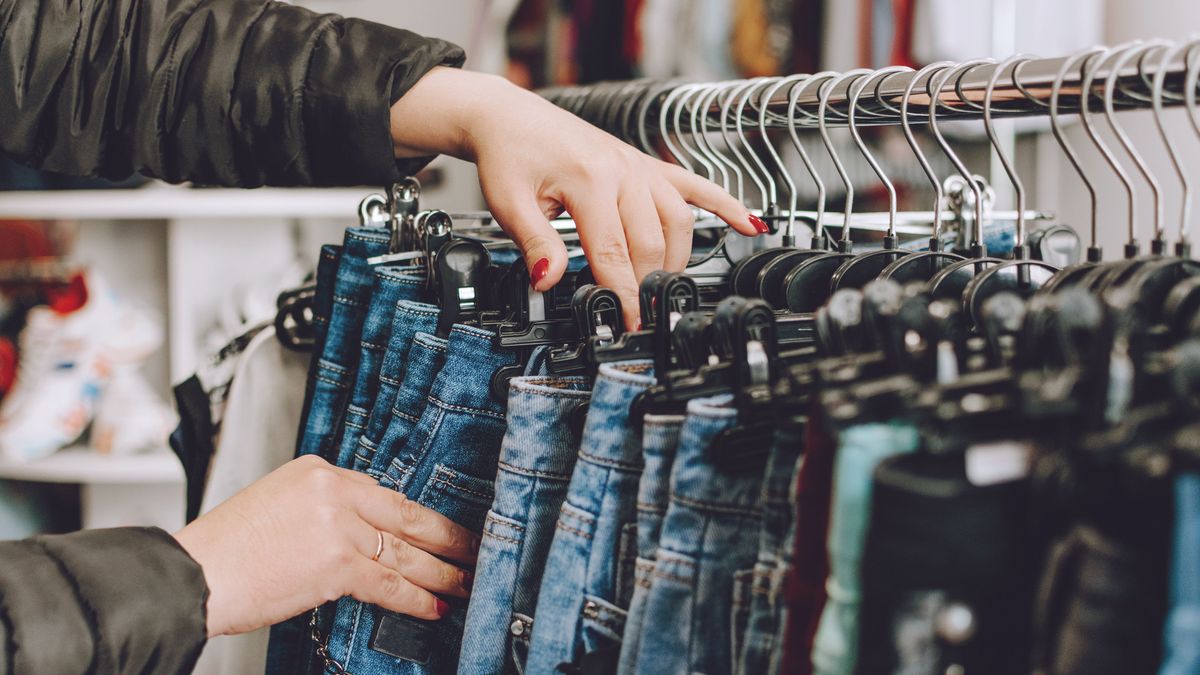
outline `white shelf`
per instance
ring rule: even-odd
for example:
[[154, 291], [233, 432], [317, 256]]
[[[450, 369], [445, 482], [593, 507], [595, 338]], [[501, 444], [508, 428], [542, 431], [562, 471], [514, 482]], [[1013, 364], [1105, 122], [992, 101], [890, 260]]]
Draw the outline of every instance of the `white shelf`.
[[85, 484], [89, 485], [106, 484], [134, 485], [139, 484], [183, 484], [184, 472], [177, 458], [168, 448], [144, 454], [125, 456], [104, 455], [86, 447], [72, 447], [60, 451], [44, 459], [31, 462], [12, 462], [0, 459], [0, 478], [5, 479], [35, 482]]
[[264, 188], [250, 189], [194, 188], [153, 183], [140, 188], [107, 190], [24, 191], [0, 192], [0, 218], [44, 220], [166, 220], [189, 219], [285, 219], [292, 218], [357, 220], [358, 204], [368, 193], [380, 191], [363, 188], [311, 189]]

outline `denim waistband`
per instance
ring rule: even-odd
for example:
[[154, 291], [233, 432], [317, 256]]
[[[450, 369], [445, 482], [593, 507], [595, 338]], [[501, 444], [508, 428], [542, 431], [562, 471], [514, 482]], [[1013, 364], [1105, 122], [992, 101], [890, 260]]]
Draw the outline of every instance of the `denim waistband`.
[[374, 281], [372, 291], [372, 302], [362, 330], [361, 344], [365, 348], [381, 349], [385, 347], [389, 337], [391, 328], [395, 322], [395, 309], [399, 302], [419, 300], [424, 289], [425, 281], [419, 277], [403, 274], [384, 268], [376, 268], [374, 272]]
[[650, 360], [634, 360], [602, 365], [597, 376], [584, 429], [580, 459], [615, 468], [640, 471], [642, 465], [640, 437], [630, 431], [630, 407], [635, 397], [654, 383], [653, 366]]
[[503, 402], [495, 400], [491, 395], [490, 386], [491, 377], [498, 368], [516, 363], [515, 353], [495, 345], [496, 334], [490, 331], [463, 325], [455, 325], [450, 332], [447, 342], [447, 359], [430, 394], [430, 400], [448, 408], [462, 408], [471, 411], [503, 417], [504, 411]]
[[[760, 494], [765, 458], [743, 462], [732, 463], [719, 469], [714, 465], [713, 455], [721, 449], [711, 447], [717, 435], [735, 423], [739, 411], [732, 406], [733, 398], [730, 394], [693, 400], [688, 403], [686, 419], [680, 433], [679, 448], [671, 478], [671, 500], [701, 511], [731, 512], [754, 516], [760, 513]], [[756, 476], [756, 480], [746, 480], [746, 473]]]
[[[569, 428], [570, 417], [579, 406], [588, 402], [591, 396], [588, 379], [573, 377], [517, 377], [510, 382], [507, 415], [508, 426], [500, 460], [502, 470], [535, 475], [569, 476], [576, 459], [576, 440], [573, 433], [557, 433], [564, 428]], [[548, 421], [558, 422], [551, 439], [546, 437]], [[558, 451], [561, 444], [570, 444], [569, 452]]]

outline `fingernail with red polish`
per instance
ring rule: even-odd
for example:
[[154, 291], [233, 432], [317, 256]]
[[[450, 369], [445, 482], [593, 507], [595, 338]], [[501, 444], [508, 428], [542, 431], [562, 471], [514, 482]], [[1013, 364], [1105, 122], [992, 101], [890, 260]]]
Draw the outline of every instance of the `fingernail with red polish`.
[[549, 267], [550, 261], [546, 258], [540, 258], [533, 266], [531, 270], [531, 285], [536, 287], [539, 282], [546, 277], [549, 271]]
[[449, 614], [450, 610], [448, 603], [438, 597], [436, 600], [435, 598], [436, 608], [436, 612], [439, 618], [443, 618]]
[[766, 222], [753, 214], [749, 216], [749, 221], [759, 234], [764, 234], [769, 231], [769, 227]]

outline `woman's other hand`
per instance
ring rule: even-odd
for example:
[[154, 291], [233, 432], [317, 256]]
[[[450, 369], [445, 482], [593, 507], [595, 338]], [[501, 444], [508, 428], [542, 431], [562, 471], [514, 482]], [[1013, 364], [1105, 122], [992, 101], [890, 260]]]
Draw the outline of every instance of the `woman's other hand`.
[[559, 281], [567, 268], [567, 248], [548, 221], [565, 210], [575, 219], [584, 249], [598, 283], [615, 291], [621, 298], [628, 327], [635, 327], [638, 320], [638, 286], [644, 275], [656, 270], [682, 271], [690, 257], [694, 219], [690, 204], [714, 213], [740, 233], [751, 236], [764, 232], [767, 226], [722, 188], [677, 166], [650, 157], [545, 100], [498, 77], [440, 67], [431, 71], [391, 108], [391, 128], [397, 158], [443, 153], [477, 163], [484, 196], [493, 215], [523, 251], [536, 290], [547, 290]]
[[[345, 595], [397, 612], [424, 619], [438, 619], [449, 610], [439, 595], [467, 597], [473, 578], [471, 573], [440, 558], [472, 566], [480, 544], [477, 536], [441, 515], [411, 501], [362, 474], [335, 467], [316, 457], [304, 457], [286, 464], [179, 531], [175, 538], [202, 567], [210, 590], [207, 621], [209, 636], [246, 632], [278, 622]], [[383, 547], [379, 560], [373, 560], [382, 533]]]

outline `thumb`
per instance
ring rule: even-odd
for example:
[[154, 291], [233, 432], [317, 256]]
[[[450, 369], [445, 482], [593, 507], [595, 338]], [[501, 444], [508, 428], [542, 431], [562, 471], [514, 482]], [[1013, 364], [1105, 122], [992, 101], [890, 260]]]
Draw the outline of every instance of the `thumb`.
[[492, 214], [521, 250], [527, 266], [533, 288], [538, 291], [547, 291], [561, 280], [566, 270], [568, 257], [566, 247], [562, 239], [546, 217], [532, 201], [516, 200], [501, 200], [491, 205]]

